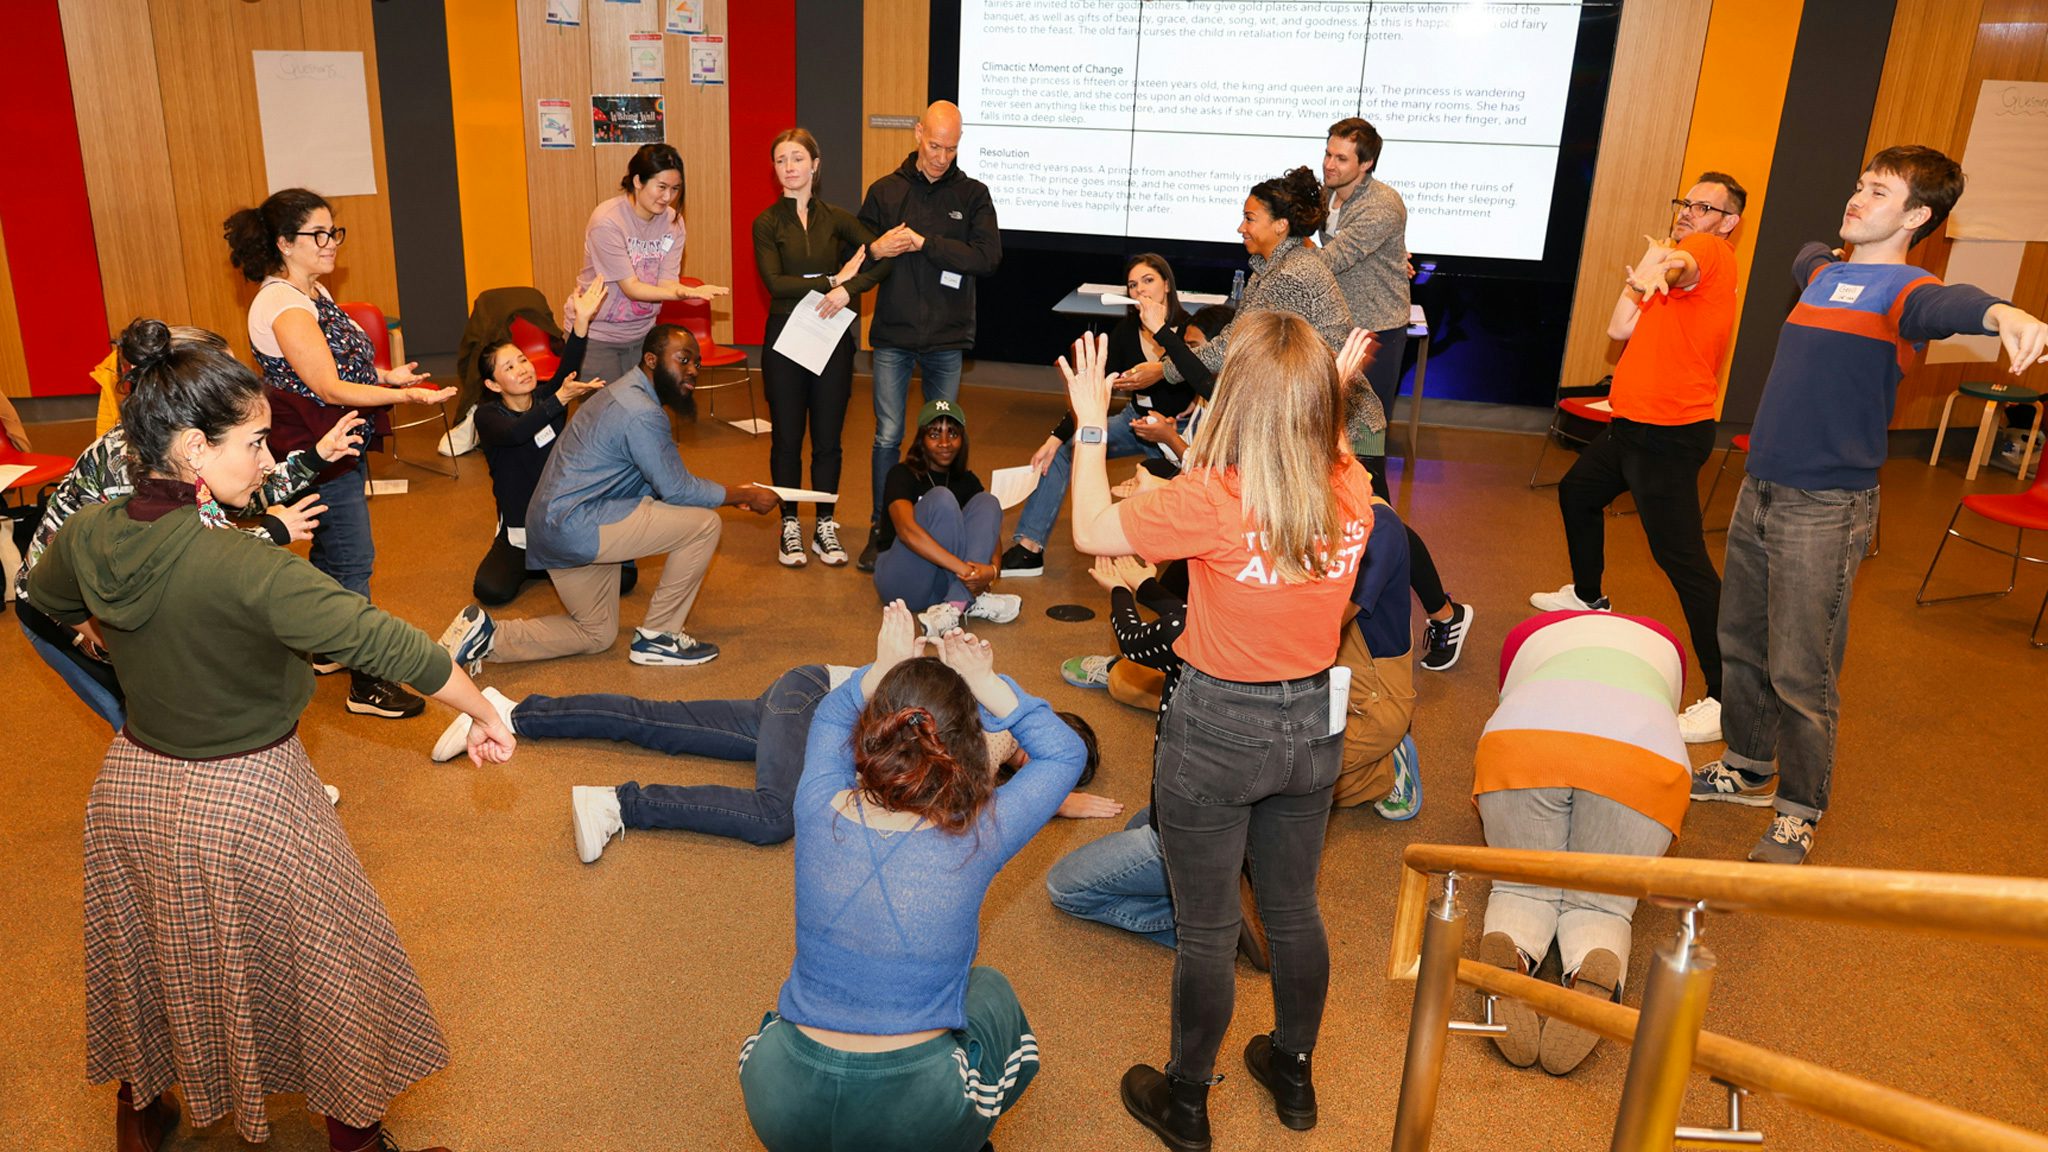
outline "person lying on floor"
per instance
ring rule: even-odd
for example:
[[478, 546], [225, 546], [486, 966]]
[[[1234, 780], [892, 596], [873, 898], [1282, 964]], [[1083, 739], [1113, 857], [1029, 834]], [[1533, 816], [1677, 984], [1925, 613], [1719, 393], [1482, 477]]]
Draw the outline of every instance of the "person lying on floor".
[[[1406, 821], [1419, 813], [1422, 795], [1415, 745], [1410, 731], [1415, 700], [1406, 529], [1391, 508], [1375, 497], [1374, 520], [1353, 592], [1356, 627], [1346, 626], [1338, 664], [1349, 671], [1349, 703], [1342, 769], [1333, 800], [1333, 809], [1367, 804], [1389, 821]], [[1135, 932], [1170, 948], [1175, 945], [1173, 910], [1155, 822], [1149, 807], [1136, 814], [1122, 832], [1108, 834], [1069, 852], [1047, 873], [1046, 886], [1053, 905], [1073, 915]], [[1185, 601], [1175, 602], [1148, 565], [1128, 556], [1097, 565], [1114, 571], [1113, 621], [1123, 654], [1104, 675], [1114, 693], [1122, 667], [1135, 666], [1162, 677], [1162, 693], [1169, 696], [1180, 665], [1172, 647], [1185, 621]], [[1239, 948], [1260, 967], [1265, 945], [1249, 905]], [[1151, 603], [1165, 604], [1158, 619], [1140, 623], [1133, 601], [1141, 587]]]
[[967, 618], [1006, 624], [1017, 617], [1022, 598], [990, 590], [998, 578], [1002, 508], [970, 468], [966, 413], [956, 401], [940, 399], [927, 402], [919, 412], [917, 432], [900, 463], [891, 468], [883, 481], [884, 514], [879, 521], [874, 579], [881, 602], [904, 601], [918, 617], [928, 637], [941, 636]]
[[[740, 1083], [751, 1126], [770, 1152], [827, 1148], [975, 1152], [1038, 1074], [1040, 1050], [1018, 998], [1001, 971], [974, 964], [983, 902], [995, 875], [1034, 837], [1070, 793], [1089, 759], [1083, 741], [1041, 701], [995, 673], [989, 643], [956, 630], [935, 643], [920, 642], [913, 614], [899, 601], [884, 610], [875, 661], [826, 696], [812, 725], [795, 800], [795, 954], [776, 1006], [740, 1048]], [[984, 732], [1009, 732], [1029, 758], [1010, 784], [997, 788]]]
[[[608, 693], [557, 697], [535, 695], [516, 701], [489, 687], [484, 692], [512, 730], [525, 739], [609, 739], [675, 756], [695, 756], [755, 764], [755, 784], [751, 789], [721, 785], [574, 786], [570, 792], [577, 855], [585, 863], [595, 863], [612, 837], [628, 829], [681, 829], [768, 846], [790, 840], [794, 829], [793, 801], [809, 733], [820, 702], [856, 670], [846, 666], [807, 663], [783, 673], [757, 698], [742, 700], [652, 700]], [[1055, 814], [1071, 818], [1107, 818], [1122, 814], [1123, 805], [1101, 796], [1075, 790]], [[999, 766], [999, 781], [1007, 781], [1029, 758], [1007, 733], [990, 733], [990, 756]], [[465, 755], [471, 720], [462, 715], [444, 731], [431, 754], [435, 762], [445, 762]], [[1100, 761], [1095, 734], [1083, 718], [1069, 711], [1056, 714], [1082, 738], [1087, 758], [1076, 788], [1087, 786]]]
[[[1509, 633], [1501, 656], [1501, 702], [1482, 733], [1475, 758], [1473, 791], [1488, 847], [1660, 857], [1674, 841], [1689, 803], [1690, 763], [1676, 711], [1684, 678], [1684, 649], [1675, 634], [1654, 620], [1599, 611], [1558, 611], [1530, 617]], [[1631, 949], [1634, 898], [1496, 880], [1486, 906], [1480, 961], [1523, 974], [1534, 973], [1556, 943], [1564, 985], [1603, 1000], [1619, 999]], [[1594, 1050], [1599, 1037], [1504, 997], [1495, 1009], [1507, 1032], [1492, 1038], [1505, 1058], [1520, 1068], [1540, 1062], [1552, 1075], [1570, 1073]]]

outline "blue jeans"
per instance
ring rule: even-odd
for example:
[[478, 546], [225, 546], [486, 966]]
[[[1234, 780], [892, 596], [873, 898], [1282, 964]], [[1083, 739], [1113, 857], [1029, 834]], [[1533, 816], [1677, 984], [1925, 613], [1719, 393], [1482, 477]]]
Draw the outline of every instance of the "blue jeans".
[[367, 461], [358, 456], [355, 466], [332, 479], [313, 485], [326, 509], [315, 529], [308, 558], [313, 565], [348, 590], [368, 598], [375, 556], [366, 491], [369, 476]]
[[[941, 546], [956, 557], [976, 563], [985, 563], [992, 558], [1000, 533], [1002, 510], [997, 498], [986, 492], [974, 495], [962, 509], [950, 489], [934, 488], [919, 499], [915, 511], [916, 522]], [[899, 539], [877, 557], [874, 580], [883, 605], [901, 598], [912, 612], [919, 612], [943, 600], [967, 604], [974, 598], [955, 575], [918, 555]]]
[[1839, 681], [1846, 643], [1853, 580], [1866, 553], [1878, 515], [1878, 489], [1805, 491], [1745, 476], [1729, 528], [1718, 628], [1722, 659], [1724, 763], [1754, 776], [1781, 775], [1774, 806], [1781, 813], [1817, 821], [1827, 809], [1839, 715]]
[[877, 346], [872, 353], [873, 403], [876, 427], [872, 458], [872, 516], [877, 520], [887, 512], [883, 505], [883, 487], [887, 473], [900, 459], [911, 373], [914, 365], [922, 368], [922, 391], [925, 402], [941, 399], [957, 402], [964, 352], [958, 349], [926, 351]]
[[1069, 914], [1139, 934], [1170, 949], [1175, 946], [1173, 909], [1157, 833], [1149, 826], [1150, 808], [1141, 809], [1121, 832], [1109, 834], [1073, 850], [1056, 862], [1046, 876], [1046, 885], [1052, 905]]
[[[1038, 484], [1023, 504], [1013, 539], [1044, 548], [1068, 489], [1072, 466], [1072, 446], [1071, 441], [1056, 453]], [[1130, 404], [1108, 419], [1105, 440], [1108, 458], [1113, 459], [1139, 455], [1155, 458], [1164, 456], [1159, 446], [1139, 439], [1131, 429], [1133, 419], [1152, 410]], [[1185, 432], [1187, 420], [1176, 421], [1178, 431]]]
[[623, 824], [628, 828], [683, 829], [765, 845], [784, 842], [793, 836], [793, 795], [802, 771], [805, 745], [817, 705], [829, 691], [828, 673], [823, 665], [804, 665], [786, 672], [754, 700], [663, 701], [608, 694], [563, 697], [529, 696], [513, 710], [513, 726], [519, 736], [542, 738], [607, 738], [670, 754], [755, 762], [756, 782], [752, 789], [712, 785], [682, 786], [623, 784], [617, 790]]
[[[89, 658], [74, 650], [67, 652], [34, 632], [24, 619], [21, 627], [31, 646], [40, 658], [54, 669], [81, 700], [117, 732], [125, 725], [125, 701], [84, 664]], [[16, 612], [35, 611], [33, 607], [21, 603]], [[110, 668], [105, 674], [105, 679], [113, 680]]]

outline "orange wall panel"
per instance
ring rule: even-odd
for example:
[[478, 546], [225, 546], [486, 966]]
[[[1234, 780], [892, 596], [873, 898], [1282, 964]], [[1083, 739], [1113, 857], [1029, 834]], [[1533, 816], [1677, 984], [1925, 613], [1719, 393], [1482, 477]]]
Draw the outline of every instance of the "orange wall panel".
[[534, 284], [534, 267], [527, 182], [525, 178], [527, 123], [524, 115], [516, 7], [501, 0], [447, 0], [445, 8], [466, 285], [470, 299], [489, 288]]

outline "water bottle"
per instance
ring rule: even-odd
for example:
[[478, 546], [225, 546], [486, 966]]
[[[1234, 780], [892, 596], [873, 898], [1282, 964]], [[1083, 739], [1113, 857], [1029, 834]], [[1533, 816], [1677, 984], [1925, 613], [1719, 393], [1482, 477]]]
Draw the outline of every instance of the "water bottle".
[[1234, 274], [1229, 296], [1229, 304], [1234, 310], [1241, 302], [1245, 288], [1246, 278], [1245, 271], [1239, 268]]

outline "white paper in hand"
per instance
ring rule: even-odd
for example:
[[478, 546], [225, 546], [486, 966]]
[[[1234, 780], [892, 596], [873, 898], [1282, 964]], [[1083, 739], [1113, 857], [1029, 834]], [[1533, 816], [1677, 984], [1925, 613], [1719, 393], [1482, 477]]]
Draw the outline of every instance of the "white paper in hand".
[[816, 310], [825, 298], [819, 292], [811, 291], [799, 301], [773, 346], [774, 351], [797, 363], [814, 374], [822, 373], [833, 352], [856, 316], [852, 310], [843, 308], [829, 318], [821, 318]]
[[773, 492], [784, 501], [795, 503], [828, 503], [837, 504], [838, 494], [802, 489], [781, 487], [756, 483], [756, 487], [764, 488]]
[[1020, 504], [1037, 488], [1039, 476], [1029, 464], [1021, 466], [994, 470], [990, 477], [990, 491], [997, 497], [1002, 508], [1007, 510]]

